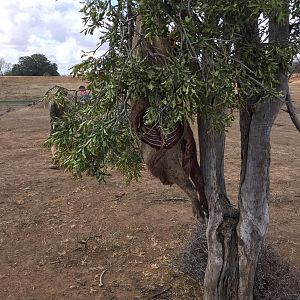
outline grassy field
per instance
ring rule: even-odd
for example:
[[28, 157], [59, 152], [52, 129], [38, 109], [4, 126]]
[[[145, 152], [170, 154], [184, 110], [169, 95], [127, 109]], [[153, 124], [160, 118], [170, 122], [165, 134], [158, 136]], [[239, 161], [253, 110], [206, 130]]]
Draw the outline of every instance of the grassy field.
[[69, 89], [77, 89], [81, 85], [85, 85], [82, 80], [77, 78], [62, 76], [0, 76], [0, 101], [33, 101], [40, 100], [43, 96], [47, 90], [56, 85], [59, 85]]

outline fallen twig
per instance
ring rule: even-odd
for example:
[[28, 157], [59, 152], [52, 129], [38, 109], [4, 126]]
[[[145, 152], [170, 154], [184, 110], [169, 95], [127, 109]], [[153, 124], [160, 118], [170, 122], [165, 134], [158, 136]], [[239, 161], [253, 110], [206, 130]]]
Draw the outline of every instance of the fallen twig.
[[170, 290], [171, 288], [171, 286], [165, 288], [163, 288], [151, 296], [151, 299], [153, 299]]
[[99, 282], [99, 286], [102, 287], [103, 287], [103, 276], [107, 270], [103, 270], [101, 274], [100, 273]]
[[186, 198], [161, 198], [163, 199], [152, 200], [156, 202], [171, 201], [175, 201], [173, 202], [178, 201], [190, 201]]
[[61, 261], [63, 260], [59, 259], [58, 260], [50, 262], [50, 264], [55, 264], [63, 262]]

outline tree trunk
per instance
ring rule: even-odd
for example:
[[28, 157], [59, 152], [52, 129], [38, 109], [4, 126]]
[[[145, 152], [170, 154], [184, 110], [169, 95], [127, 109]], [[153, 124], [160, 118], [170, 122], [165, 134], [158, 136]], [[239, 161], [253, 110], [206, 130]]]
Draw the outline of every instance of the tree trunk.
[[[269, 218], [268, 213], [269, 183], [270, 149], [270, 134], [273, 123], [280, 109], [281, 104], [279, 100], [268, 101], [264, 100], [264, 102], [258, 102], [253, 106], [241, 110], [240, 117], [240, 124], [242, 143], [242, 162], [240, 183], [239, 202], [240, 218], [237, 228], [237, 232], [239, 240], [238, 248], [239, 256], [239, 299], [252, 299], [252, 295], [254, 279], [258, 256], [267, 230]], [[281, 91], [285, 93], [287, 86], [287, 82], [286, 77], [282, 79], [282, 86]]]
[[[254, 104], [248, 102], [245, 108], [240, 111], [241, 147], [242, 159], [240, 180], [239, 201], [240, 219], [237, 227], [237, 231], [239, 242], [238, 246], [239, 258], [239, 299], [253, 299], [252, 294], [256, 267], [259, 253], [266, 234], [269, 220], [268, 213], [269, 183], [270, 151], [270, 134], [272, 126], [282, 104], [280, 100], [270, 97], [270, 99], [260, 99]], [[269, 41], [284, 44], [288, 42], [289, 34], [288, 5], [288, 1], [286, 1], [284, 10], [286, 14], [286, 20], [278, 24], [275, 20], [275, 16], [270, 16], [269, 29]], [[279, 62], [279, 66], [276, 78], [278, 80], [277, 91], [283, 94], [282, 100], [284, 101], [288, 92], [288, 79]]]
[[[223, 169], [224, 145], [224, 133], [213, 133], [209, 131], [209, 121], [198, 119], [198, 125], [200, 144], [200, 158], [206, 195], [209, 207], [209, 218], [206, 231], [208, 247], [208, 262], [205, 277], [205, 299], [212, 300], [252, 299], [254, 279], [258, 256], [267, 231], [268, 219], [269, 176], [270, 156], [270, 134], [273, 123], [280, 109], [282, 103], [274, 98], [272, 101], [257, 102], [253, 106], [249, 105], [240, 112], [240, 121], [242, 145], [242, 158], [239, 201], [239, 213], [233, 208], [228, 199], [226, 193]], [[287, 77], [282, 75], [279, 89], [285, 94], [287, 90]]]
[[238, 289], [238, 268], [235, 268], [238, 264], [237, 237], [235, 229], [238, 221], [238, 213], [232, 206], [227, 198], [226, 193], [224, 175], [224, 153], [225, 137], [224, 132], [214, 133], [209, 131], [210, 126], [209, 121], [198, 118], [199, 141], [200, 149], [200, 162], [204, 179], [205, 193], [208, 198], [209, 208], [209, 218], [206, 231], [208, 247], [208, 262], [205, 277], [205, 299], [237, 299]]
[[[234, 209], [227, 198], [224, 177], [224, 132], [218, 133], [209, 131], [210, 125], [210, 120], [204, 120], [198, 117], [198, 125], [201, 168], [203, 175], [206, 196], [209, 208], [209, 218], [206, 232], [208, 247], [208, 262], [204, 280], [205, 290], [204, 300], [230, 300], [234, 299], [247, 300], [253, 299], [253, 286], [258, 257], [267, 231], [268, 221], [269, 176], [270, 156], [270, 134], [273, 123], [280, 109], [282, 102], [276, 98], [262, 99], [258, 97], [255, 99], [250, 99], [240, 113], [241, 147], [241, 166], [239, 200], [239, 213]], [[270, 41], [285, 42], [288, 36], [288, 19], [280, 26], [270, 18]], [[284, 100], [288, 90], [288, 83], [287, 78], [280, 66], [276, 77], [278, 81], [277, 90], [281, 92]]]

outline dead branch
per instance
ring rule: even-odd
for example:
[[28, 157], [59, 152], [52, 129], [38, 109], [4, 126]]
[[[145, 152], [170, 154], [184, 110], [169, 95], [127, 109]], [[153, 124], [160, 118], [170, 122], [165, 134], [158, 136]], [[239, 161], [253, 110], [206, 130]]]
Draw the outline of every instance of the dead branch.
[[298, 131], [299, 133], [300, 131], [300, 120], [299, 120], [295, 111], [294, 105], [293, 105], [289, 89], [286, 96], [286, 102], [287, 110], [289, 114], [291, 119], [295, 126]]

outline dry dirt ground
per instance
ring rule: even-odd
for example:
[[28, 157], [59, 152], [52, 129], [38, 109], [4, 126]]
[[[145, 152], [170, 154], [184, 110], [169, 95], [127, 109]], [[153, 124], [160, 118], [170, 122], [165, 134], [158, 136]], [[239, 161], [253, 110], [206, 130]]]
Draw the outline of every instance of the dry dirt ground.
[[[201, 285], [174, 267], [174, 261], [181, 251], [195, 226], [195, 221], [192, 216], [190, 204], [183, 193], [177, 187], [164, 187], [145, 170], [141, 182], [134, 182], [127, 187], [120, 175], [114, 171], [106, 183], [98, 184], [92, 177], [73, 180], [71, 175], [60, 170], [49, 170], [50, 152], [42, 145], [48, 134], [48, 110], [38, 105], [9, 112], [0, 118], [0, 258], [0, 299], [177, 299], [201, 299]], [[282, 255], [292, 260], [297, 269], [300, 270], [300, 221], [299, 217], [300, 183], [300, 137], [286, 113], [282, 111], [276, 121], [272, 133], [272, 154], [269, 240]], [[239, 174], [239, 142], [238, 125], [237, 120], [228, 131], [226, 151], [226, 172], [228, 191], [231, 198], [236, 199]], [[300, 81], [294, 81], [291, 85], [294, 98], [300, 109]]]

